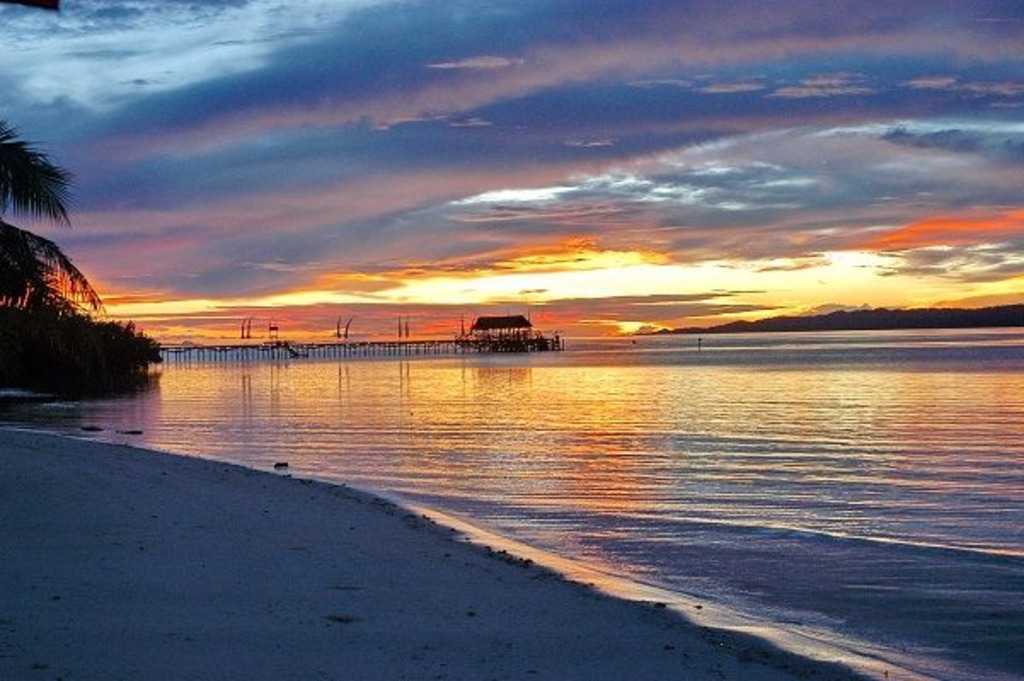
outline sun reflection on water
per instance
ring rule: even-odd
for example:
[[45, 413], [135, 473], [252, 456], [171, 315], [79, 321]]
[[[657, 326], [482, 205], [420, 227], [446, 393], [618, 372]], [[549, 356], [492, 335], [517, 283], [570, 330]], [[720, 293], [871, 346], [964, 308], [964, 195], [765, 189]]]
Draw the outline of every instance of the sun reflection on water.
[[[889, 641], [912, 635], [925, 648], [1017, 664], [1008, 638], [1023, 625], [1024, 545], [1024, 333], [1012, 332], [843, 334], [709, 339], [698, 348], [691, 338], [650, 338], [636, 344], [604, 340], [569, 353], [329, 362], [189, 364], [166, 366], [157, 389], [134, 399], [93, 403], [45, 413], [49, 422], [64, 419], [69, 428], [101, 421], [110, 440], [119, 429], [144, 429], [141, 444], [269, 469], [275, 461], [288, 460], [290, 473], [354, 484], [449, 514], [606, 572], [787, 621], [846, 622], [850, 632]], [[941, 623], [952, 617], [981, 633], [977, 639], [943, 638]], [[870, 616], [880, 607], [888, 613], [884, 623]]]

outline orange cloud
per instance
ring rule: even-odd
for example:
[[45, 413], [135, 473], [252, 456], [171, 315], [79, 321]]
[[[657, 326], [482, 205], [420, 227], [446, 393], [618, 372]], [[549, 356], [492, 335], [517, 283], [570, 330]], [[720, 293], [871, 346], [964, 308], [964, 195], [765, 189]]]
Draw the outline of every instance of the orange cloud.
[[585, 237], [574, 237], [561, 244], [530, 249], [526, 249], [507, 260], [495, 262], [495, 269], [522, 272], [545, 272], [575, 270], [591, 270], [610, 269], [645, 264], [663, 264], [668, 260], [664, 255], [648, 249], [634, 249], [622, 250], [606, 249], [599, 247], [596, 241]]
[[940, 246], [970, 246], [1004, 241], [1011, 237], [1024, 237], [1024, 208], [1017, 208], [992, 215], [961, 215], [937, 216], [914, 222], [879, 235], [864, 245], [867, 250], [893, 251]]

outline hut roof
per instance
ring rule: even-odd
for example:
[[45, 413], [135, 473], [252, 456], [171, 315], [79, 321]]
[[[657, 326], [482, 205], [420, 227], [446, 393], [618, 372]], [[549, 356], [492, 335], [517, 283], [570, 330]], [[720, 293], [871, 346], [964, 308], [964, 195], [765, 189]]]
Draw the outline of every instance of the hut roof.
[[515, 329], [527, 329], [532, 328], [532, 324], [527, 318], [522, 315], [515, 315], [511, 316], [486, 316], [478, 317], [471, 328], [472, 331], [485, 331]]

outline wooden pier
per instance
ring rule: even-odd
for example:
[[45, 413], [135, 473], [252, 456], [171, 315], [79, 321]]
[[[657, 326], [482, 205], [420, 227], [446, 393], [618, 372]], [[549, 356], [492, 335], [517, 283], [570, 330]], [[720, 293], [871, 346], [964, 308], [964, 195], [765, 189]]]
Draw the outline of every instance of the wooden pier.
[[564, 350], [564, 340], [557, 336], [551, 338], [536, 336], [525, 339], [493, 339], [461, 338], [449, 340], [410, 340], [354, 342], [293, 342], [281, 340], [268, 342], [206, 345], [195, 344], [161, 345], [161, 355], [166, 362], [241, 362], [266, 360], [371, 358], [399, 357], [477, 353], [516, 353], [558, 351]]
[[[557, 335], [548, 337], [534, 330], [530, 321], [521, 315], [492, 317], [484, 316], [477, 318], [468, 332], [463, 329], [458, 336], [450, 340], [412, 340], [408, 338], [408, 320], [399, 319], [399, 341], [350, 342], [347, 338], [349, 324], [345, 324], [345, 339], [341, 338], [340, 317], [337, 328], [338, 342], [292, 342], [278, 338], [278, 326], [272, 323], [269, 327], [270, 340], [260, 343], [247, 343], [204, 345], [194, 344], [162, 345], [161, 355], [165, 361], [181, 362], [282, 360], [307, 358], [326, 359], [338, 359], [364, 357], [404, 357], [422, 355], [443, 355], [473, 353], [518, 353], [560, 351], [564, 349], [564, 340]], [[251, 339], [251, 317], [242, 323], [242, 340]]]

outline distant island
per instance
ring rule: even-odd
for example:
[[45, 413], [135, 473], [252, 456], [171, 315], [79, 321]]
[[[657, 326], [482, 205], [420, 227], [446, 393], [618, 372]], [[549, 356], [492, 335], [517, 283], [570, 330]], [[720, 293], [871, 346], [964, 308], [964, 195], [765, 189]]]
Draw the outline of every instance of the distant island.
[[845, 311], [841, 310], [826, 314], [807, 316], [783, 316], [754, 321], [739, 321], [708, 327], [692, 327], [645, 332], [638, 335], [747, 333], [770, 332], [856, 331], [863, 330], [940, 329], [1006, 327], [1024, 327], [1024, 305], [1007, 305], [973, 309], [946, 308], [890, 309], [883, 308]]

